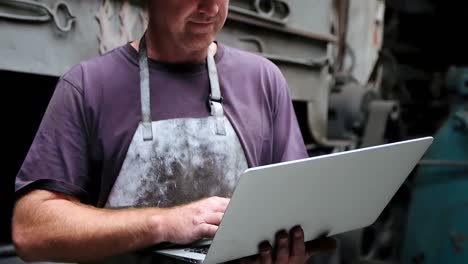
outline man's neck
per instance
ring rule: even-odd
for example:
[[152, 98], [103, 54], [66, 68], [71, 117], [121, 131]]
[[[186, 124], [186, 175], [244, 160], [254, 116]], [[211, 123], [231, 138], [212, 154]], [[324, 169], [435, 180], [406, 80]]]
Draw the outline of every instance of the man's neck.
[[[180, 47], [173, 43], [169, 43], [161, 39], [155, 41], [151, 34], [147, 34], [146, 37], [147, 50], [149, 58], [163, 62], [170, 63], [202, 63], [206, 59], [209, 49], [212, 54], [216, 54], [217, 49], [217, 45], [213, 42], [209, 47], [196, 51], [188, 51], [184, 48]], [[131, 42], [131, 46], [136, 50], [139, 51], [139, 40]]]

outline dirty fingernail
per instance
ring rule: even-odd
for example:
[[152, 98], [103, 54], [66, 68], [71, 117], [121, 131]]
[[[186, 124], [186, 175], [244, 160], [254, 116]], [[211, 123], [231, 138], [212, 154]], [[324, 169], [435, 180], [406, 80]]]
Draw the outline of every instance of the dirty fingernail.
[[262, 253], [266, 251], [266, 252], [270, 253], [269, 252], [271, 248], [271, 247], [269, 243], [270, 242], [262, 242], [260, 245], [260, 250]]
[[280, 231], [278, 238], [282, 240], [289, 238], [288, 237], [288, 233], [284, 231], [282, 231], [281, 233]]

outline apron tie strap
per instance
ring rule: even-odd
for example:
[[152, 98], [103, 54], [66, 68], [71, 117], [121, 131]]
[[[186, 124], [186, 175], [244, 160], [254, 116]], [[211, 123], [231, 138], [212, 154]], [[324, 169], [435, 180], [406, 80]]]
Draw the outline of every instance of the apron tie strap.
[[226, 134], [226, 130], [224, 120], [224, 112], [221, 103], [216, 102], [212, 101], [211, 103], [210, 101], [211, 109], [211, 115], [215, 117], [216, 119], [216, 134], [218, 135], [225, 136]]

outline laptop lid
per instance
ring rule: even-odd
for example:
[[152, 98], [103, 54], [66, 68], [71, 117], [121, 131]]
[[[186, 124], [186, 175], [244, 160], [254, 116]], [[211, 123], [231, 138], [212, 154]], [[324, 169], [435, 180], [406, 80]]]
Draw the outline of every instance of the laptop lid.
[[258, 253], [258, 246], [261, 241], [268, 240], [274, 246], [274, 234], [282, 229], [288, 230], [297, 225], [302, 225], [306, 241], [312, 240], [326, 232], [329, 236], [369, 226], [375, 221], [421, 158], [433, 141], [432, 136], [327, 155], [247, 169], [240, 179], [206, 257], [204, 263], [220, 263]]

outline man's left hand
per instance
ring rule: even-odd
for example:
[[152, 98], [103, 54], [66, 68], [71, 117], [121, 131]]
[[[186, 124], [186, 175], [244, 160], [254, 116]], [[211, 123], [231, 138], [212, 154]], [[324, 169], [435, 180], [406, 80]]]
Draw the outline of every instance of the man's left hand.
[[241, 259], [238, 263], [242, 264], [303, 264], [307, 262], [310, 257], [321, 252], [330, 251], [336, 249], [336, 241], [331, 238], [321, 238], [305, 243], [304, 240], [304, 234], [301, 227], [294, 227], [289, 234], [284, 231], [277, 233], [275, 248], [272, 248], [268, 242], [263, 242], [260, 246], [260, 252], [258, 255]]

